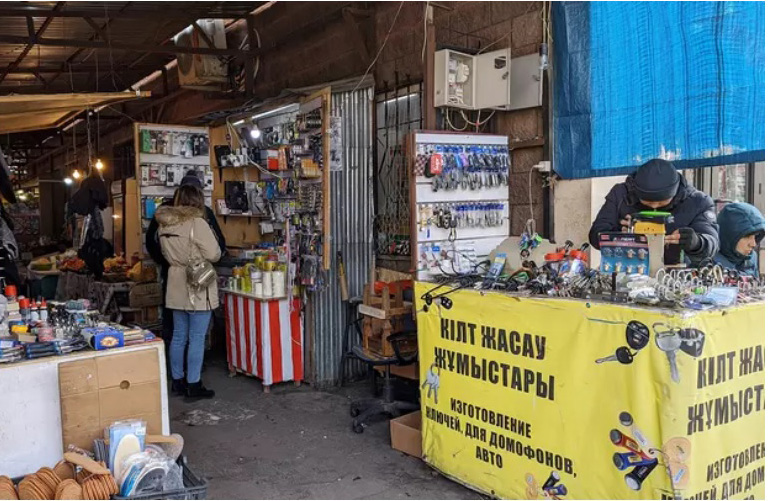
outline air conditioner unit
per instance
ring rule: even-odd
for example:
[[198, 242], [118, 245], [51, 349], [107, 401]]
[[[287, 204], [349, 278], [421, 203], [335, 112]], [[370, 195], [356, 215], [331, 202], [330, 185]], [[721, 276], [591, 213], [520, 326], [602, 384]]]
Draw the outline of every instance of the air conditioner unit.
[[[194, 54], [177, 54], [180, 87], [197, 88], [202, 90], [217, 89], [227, 82], [227, 63], [222, 57], [218, 56]], [[198, 20], [197, 22], [214, 46], [213, 48], [226, 48], [226, 35], [223, 19], [210, 19], [208, 20]], [[175, 42], [178, 47], [196, 47], [209, 48], [208, 43], [197, 30], [190, 26], [177, 36]]]

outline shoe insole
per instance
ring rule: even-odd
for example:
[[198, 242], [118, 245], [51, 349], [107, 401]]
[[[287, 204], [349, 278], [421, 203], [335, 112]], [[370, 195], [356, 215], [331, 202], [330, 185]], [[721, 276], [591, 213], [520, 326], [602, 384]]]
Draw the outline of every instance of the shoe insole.
[[140, 442], [138, 438], [135, 434], [128, 434], [123, 437], [117, 445], [112, 465], [115, 478], [120, 478], [124, 465], [124, 461], [133, 454], [141, 452]]

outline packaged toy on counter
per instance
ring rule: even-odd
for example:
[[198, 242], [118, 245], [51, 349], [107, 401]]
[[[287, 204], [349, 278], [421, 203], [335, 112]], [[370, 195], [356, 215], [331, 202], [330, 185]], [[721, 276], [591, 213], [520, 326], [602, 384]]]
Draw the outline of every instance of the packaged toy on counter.
[[125, 342], [123, 332], [111, 327], [100, 327], [89, 327], [81, 329], [81, 333], [87, 342], [89, 346], [96, 350], [102, 350], [123, 347]]

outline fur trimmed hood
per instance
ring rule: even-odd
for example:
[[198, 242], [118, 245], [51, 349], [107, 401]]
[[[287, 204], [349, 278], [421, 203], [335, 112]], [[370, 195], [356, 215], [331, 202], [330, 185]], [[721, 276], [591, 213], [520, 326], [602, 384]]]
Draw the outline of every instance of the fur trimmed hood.
[[163, 205], [156, 210], [155, 217], [160, 227], [173, 226], [187, 222], [196, 218], [204, 218], [204, 212], [198, 208], [187, 206], [171, 206]]

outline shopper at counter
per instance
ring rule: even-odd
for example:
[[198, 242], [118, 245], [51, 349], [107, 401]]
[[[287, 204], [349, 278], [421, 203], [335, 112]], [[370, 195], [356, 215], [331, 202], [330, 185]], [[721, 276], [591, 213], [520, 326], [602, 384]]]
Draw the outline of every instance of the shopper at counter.
[[[218, 305], [218, 286], [215, 279], [203, 290], [197, 290], [190, 287], [187, 281], [187, 265], [203, 260], [214, 263], [220, 259], [221, 252], [216, 236], [204, 218], [204, 192], [193, 185], [184, 185], [177, 190], [173, 206], [161, 206], [155, 214], [159, 227], [158, 233], [163, 256], [169, 264], [167, 289], [165, 297], [165, 306], [172, 311], [174, 329], [170, 349], [171, 372], [173, 380], [172, 390], [177, 393], [185, 393], [189, 399], [212, 398], [215, 393], [202, 385], [201, 376], [205, 339], [212, 312]], [[185, 348], [187, 352], [186, 381], [184, 362]]]
[[[154, 261], [159, 265], [163, 291], [163, 298], [165, 298], [167, 288], [169, 264], [163, 255], [160, 243], [158, 237], [158, 223], [155, 217], [151, 221], [146, 234], [146, 245], [148, 252]], [[226, 252], [226, 241], [214, 213], [207, 205], [205, 208], [205, 219], [208, 223], [215, 234], [222, 257]], [[167, 307], [163, 307], [163, 325], [162, 334], [166, 347], [166, 353], [170, 354], [170, 344], [174, 330], [173, 323], [173, 314]], [[195, 170], [189, 170], [180, 182], [180, 186], [194, 186], [202, 191], [203, 185]], [[165, 206], [165, 203], [159, 207]]]
[[591, 245], [599, 249], [599, 233], [627, 231], [631, 224], [631, 215], [638, 212], [651, 210], [669, 212], [674, 216], [674, 222], [667, 225], [665, 241], [667, 245], [664, 258], [665, 264], [678, 264], [680, 246], [691, 265], [696, 266], [705, 261], [713, 259], [718, 250], [719, 241], [714, 202], [709, 196], [689, 185], [683, 176], [677, 171], [672, 163], [661, 159], [654, 159], [640, 166], [636, 172], [628, 176], [625, 181], [614, 186], [609, 193], [590, 230], [589, 237]]
[[756, 207], [746, 203], [732, 203], [725, 206], [718, 216], [720, 250], [715, 257], [715, 262], [728, 269], [736, 269], [739, 273], [759, 278], [758, 260], [756, 251], [765, 235], [765, 224], [764, 217]]

